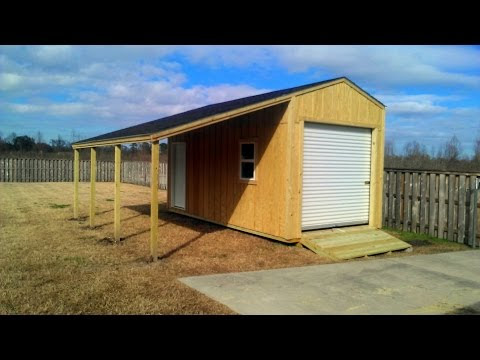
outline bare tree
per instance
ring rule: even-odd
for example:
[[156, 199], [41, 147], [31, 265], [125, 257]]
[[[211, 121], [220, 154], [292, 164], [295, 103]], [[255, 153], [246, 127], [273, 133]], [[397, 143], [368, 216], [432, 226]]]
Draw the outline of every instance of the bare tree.
[[393, 139], [387, 139], [385, 142], [385, 147], [384, 152], [386, 157], [394, 157], [395, 155], [395, 143]]
[[405, 144], [405, 145], [403, 150], [404, 154], [407, 158], [421, 158], [428, 157], [428, 154], [425, 145], [422, 145], [416, 141], [412, 141]]
[[44, 140], [43, 135], [39, 130], [36, 135], [36, 140], [35, 138], [36, 144], [40, 144], [44, 142]]
[[77, 142], [77, 141], [81, 140], [81, 135], [77, 133], [73, 128], [71, 131], [71, 143]]
[[442, 158], [450, 162], [459, 160], [462, 150], [461, 144], [459, 140], [456, 136], [457, 135], [453, 135], [451, 139], [444, 143], [442, 149], [441, 148]]
[[474, 151], [473, 160], [477, 162], [479, 162], [480, 160], [480, 135], [477, 135], [477, 136], [474, 143]]
[[13, 145], [14, 141], [17, 136], [18, 135], [14, 132], [11, 133], [5, 138], [5, 142], [10, 144]]

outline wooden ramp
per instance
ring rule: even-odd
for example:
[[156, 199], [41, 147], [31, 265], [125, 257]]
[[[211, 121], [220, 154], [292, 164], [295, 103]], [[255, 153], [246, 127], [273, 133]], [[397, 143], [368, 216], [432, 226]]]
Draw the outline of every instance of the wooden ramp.
[[341, 228], [308, 232], [304, 233], [300, 242], [304, 246], [317, 253], [328, 257], [335, 260], [342, 260], [390, 252], [400, 250], [411, 250], [411, 245], [392, 236], [381, 230], [364, 227], [358, 227], [358, 229], [352, 228], [341, 229]]

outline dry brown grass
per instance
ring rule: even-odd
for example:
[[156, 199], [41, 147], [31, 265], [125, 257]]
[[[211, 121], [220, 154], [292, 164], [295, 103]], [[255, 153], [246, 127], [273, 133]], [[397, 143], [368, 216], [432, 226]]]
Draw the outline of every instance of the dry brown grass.
[[[72, 220], [73, 187], [71, 183], [0, 183], [0, 314], [234, 314], [230, 309], [199, 293], [178, 281], [179, 277], [241, 271], [259, 270], [327, 263], [332, 262], [306, 249], [273, 241], [175, 214], [165, 211], [166, 192], [160, 191], [159, 234], [162, 260], [155, 263], [149, 263], [149, 188], [122, 183], [122, 232], [124, 239], [118, 244], [112, 244], [113, 224], [113, 183], [97, 183], [97, 204], [96, 229], [88, 228], [89, 184], [80, 183], [80, 220]], [[466, 249], [458, 244], [432, 241], [429, 246], [414, 246], [413, 253], [400, 253], [391, 256], [401, 256]], [[408, 234], [395, 234], [406, 241]]]
[[97, 212], [95, 229], [88, 228], [89, 184], [80, 183], [80, 220], [71, 220], [73, 189], [72, 183], [0, 183], [0, 314], [233, 314], [231, 310], [179, 282], [177, 278], [186, 276], [298, 266], [325, 263], [329, 261], [305, 249], [280, 243], [171, 213], [165, 211], [166, 192], [160, 192], [159, 233], [162, 260], [156, 263], [149, 263], [149, 188], [122, 183], [122, 233], [124, 237], [120, 244], [114, 245], [109, 240], [113, 233], [113, 183], [97, 183]]

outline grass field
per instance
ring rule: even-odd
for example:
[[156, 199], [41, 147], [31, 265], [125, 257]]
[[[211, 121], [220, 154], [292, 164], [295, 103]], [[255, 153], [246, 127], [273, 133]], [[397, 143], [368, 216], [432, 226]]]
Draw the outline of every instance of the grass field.
[[[69, 183], [0, 183], [0, 314], [233, 314], [231, 310], [179, 282], [179, 277], [239, 271], [246, 271], [327, 263], [331, 261], [306, 249], [269, 240], [171, 213], [165, 211], [166, 192], [160, 191], [159, 230], [161, 261], [149, 264], [149, 188], [122, 183], [122, 241], [118, 244], [112, 244], [113, 224], [113, 183], [97, 183], [97, 207], [96, 228], [88, 228], [89, 184], [80, 183], [80, 220], [72, 220], [73, 185]], [[462, 245], [427, 239], [432, 243], [415, 245], [412, 253], [401, 253], [398, 257], [418, 253], [437, 252], [468, 249]], [[396, 233], [400, 238], [409, 234]]]
[[72, 214], [73, 185], [69, 183], [0, 183], [0, 313], [9, 314], [232, 314], [231, 310], [182, 284], [176, 279], [184, 276], [296, 266], [329, 262], [308, 250], [283, 244], [171, 213], [165, 212], [166, 192], [160, 191], [159, 227], [160, 253], [163, 259], [155, 263], [148, 263], [150, 218], [149, 213], [150, 188], [122, 183], [122, 234], [124, 238], [119, 245], [113, 245], [110, 238], [113, 234], [113, 183], [97, 183], [97, 204], [96, 229], [88, 228], [89, 184], [80, 183], [80, 215], [85, 216], [79, 221], [71, 220]]

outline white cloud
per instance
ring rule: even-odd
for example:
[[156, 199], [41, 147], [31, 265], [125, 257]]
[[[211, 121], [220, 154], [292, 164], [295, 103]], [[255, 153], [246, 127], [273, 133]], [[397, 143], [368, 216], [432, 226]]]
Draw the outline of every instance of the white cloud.
[[10, 111], [17, 113], [36, 113], [57, 116], [80, 115], [86, 119], [96, 119], [101, 118], [114, 119], [117, 128], [159, 118], [214, 103], [226, 101], [268, 91], [267, 89], [258, 89], [244, 85], [236, 85], [222, 84], [208, 87], [200, 86], [185, 88], [165, 81], [161, 82], [144, 82], [139, 78], [137, 82], [118, 82], [108, 87], [102, 92], [85, 91], [78, 94], [78, 101], [66, 103], [32, 104], [20, 104], [12, 103], [8, 104]]
[[410, 101], [406, 101], [408, 102], [403, 102], [393, 103], [388, 107], [388, 111], [397, 114], [416, 114], [414, 115], [423, 114], [429, 114], [440, 113], [448, 110], [447, 107], [425, 103]]
[[305, 71], [310, 69], [332, 73], [338, 76], [346, 75], [354, 80], [366, 81], [384, 86], [401, 85], [420, 85], [457, 84], [480, 87], [480, 76], [459, 72], [460, 68], [476, 69], [480, 71], [480, 51], [459, 46], [279, 46], [274, 48], [282, 64], [289, 70], [293, 72]]
[[72, 58], [74, 54], [74, 49], [72, 46], [64, 45], [48, 45], [44, 46], [35, 46], [30, 48], [35, 60], [45, 65], [56, 65], [64, 63]]
[[18, 75], [14, 73], [1, 73], [0, 76], [0, 91], [6, 91], [12, 89], [21, 85], [22, 81], [22, 76]]
[[[158, 118], [213, 103], [256, 94], [275, 89], [260, 89], [244, 84], [217, 83], [209, 86], [188, 83], [185, 61], [217, 69], [221, 67], [247, 69], [255, 75], [266, 69], [281, 77], [286, 72], [305, 72], [314, 81], [336, 76], [347, 76], [367, 90], [374, 89], [375, 97], [387, 105], [387, 120], [391, 131], [402, 137], [423, 132], [440, 124], [444, 127], [453, 129], [452, 121], [460, 130], [460, 123], [478, 122], [480, 111], [478, 107], [451, 107], [452, 102], [463, 100], [456, 92], [448, 96], [434, 94], [436, 87], [454, 86], [454, 90], [463, 89], [462, 98], [474, 97], [480, 86], [480, 48], [459, 46], [19, 46], [0, 46], [0, 89], [3, 107], [16, 114], [54, 115], [59, 118], [94, 119], [115, 129]], [[408, 86], [426, 94], [408, 94]], [[52, 100], [51, 94], [60, 94], [60, 100]], [[174, 62], [166, 55], [177, 55]], [[22, 103], [17, 103], [17, 97], [22, 97]], [[429, 89], [418, 90], [419, 85]]]
[[11, 111], [18, 113], [41, 113], [50, 115], [61, 116], [77, 115], [87, 111], [91, 110], [91, 108], [88, 104], [76, 103], [49, 104], [17, 104], [13, 103], [8, 105]]
[[443, 112], [447, 112], [449, 108], [445, 106], [439, 105], [439, 103], [447, 101], [457, 101], [461, 99], [461, 97], [452, 95], [446, 96], [431, 94], [416, 94], [412, 95], [400, 94], [395, 95], [391, 94], [387, 95], [377, 94], [375, 96], [387, 106], [387, 114], [419, 116], [424, 115], [438, 114]]

